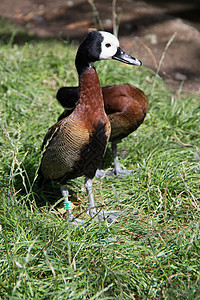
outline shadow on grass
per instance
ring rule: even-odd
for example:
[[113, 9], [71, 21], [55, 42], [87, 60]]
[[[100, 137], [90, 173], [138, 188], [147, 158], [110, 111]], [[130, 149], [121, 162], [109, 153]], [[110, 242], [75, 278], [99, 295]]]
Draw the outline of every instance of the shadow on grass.
[[[35, 205], [39, 208], [46, 206], [50, 206], [55, 205], [55, 207], [62, 207], [62, 195], [60, 189], [60, 184], [55, 181], [45, 183], [43, 187], [39, 189], [38, 181], [39, 183], [39, 177], [37, 174], [37, 167], [34, 161], [27, 157], [21, 166], [21, 172], [14, 171], [14, 175], [9, 176], [11, 177], [6, 177], [0, 181], [0, 188], [9, 196], [14, 200], [19, 201], [25, 201], [25, 202], [29, 208], [33, 205]], [[76, 205], [80, 204], [77, 194], [82, 191], [81, 190], [84, 181], [77, 182], [73, 179], [66, 182], [70, 197], [70, 200]], [[113, 159], [112, 154], [110, 147], [108, 147], [101, 167], [104, 169], [111, 167]], [[10, 174], [10, 170], [7, 164], [4, 168], [4, 174]], [[86, 198], [86, 192], [85, 195]]]
[[60, 191], [59, 184], [55, 182], [50, 182], [44, 186], [43, 190], [39, 188], [38, 183], [39, 179], [37, 175], [37, 170], [34, 163], [26, 159], [21, 166], [20, 171], [13, 171], [13, 175], [12, 175], [8, 165], [4, 166], [4, 174], [10, 174], [10, 176], [6, 176], [0, 180], [0, 188], [3, 192], [6, 195], [14, 201], [25, 201], [28, 207], [33, 203], [38, 207], [42, 207], [48, 205], [54, 205], [61, 197]]

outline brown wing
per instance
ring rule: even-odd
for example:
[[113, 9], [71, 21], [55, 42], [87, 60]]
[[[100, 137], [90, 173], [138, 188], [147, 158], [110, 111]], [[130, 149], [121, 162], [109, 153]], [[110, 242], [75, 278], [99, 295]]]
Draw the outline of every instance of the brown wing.
[[108, 141], [110, 130], [110, 123], [106, 124], [100, 121], [95, 125], [89, 128], [85, 126], [83, 122], [79, 122], [74, 120], [69, 117], [59, 122], [49, 129], [44, 141], [48, 142], [45, 149], [45, 146], [40, 168], [40, 174], [46, 179], [58, 180], [60, 183], [64, 183], [68, 180], [84, 175], [90, 178], [94, 177], [96, 170], [99, 166], [103, 158]]
[[73, 120], [73, 119], [69, 117], [62, 120], [50, 128], [44, 140], [43, 144], [47, 145], [44, 151], [41, 163], [40, 169], [42, 174], [44, 178], [48, 178], [54, 180], [58, 180], [63, 177], [67, 173], [71, 173], [74, 169], [74, 167], [79, 160], [80, 156], [81, 149], [89, 140], [89, 134], [88, 130], [80, 126], [79, 122]]
[[143, 91], [133, 86], [129, 85], [116, 85], [114, 86], [107, 87], [103, 89], [103, 94], [105, 106], [105, 110], [108, 116], [111, 126], [111, 132], [110, 141], [117, 141], [127, 136], [138, 128], [143, 121], [146, 115], [148, 108], [148, 103], [147, 98]]

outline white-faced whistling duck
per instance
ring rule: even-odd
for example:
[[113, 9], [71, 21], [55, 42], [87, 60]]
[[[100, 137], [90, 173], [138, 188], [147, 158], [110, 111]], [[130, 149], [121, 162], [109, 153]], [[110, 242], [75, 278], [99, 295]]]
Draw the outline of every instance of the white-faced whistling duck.
[[128, 55], [120, 48], [118, 39], [113, 35], [107, 32], [99, 31], [94, 31], [89, 33], [78, 49], [75, 61], [76, 68], [79, 76], [79, 93], [78, 102], [72, 113], [68, 116], [60, 120], [49, 129], [44, 139], [42, 147], [43, 153], [39, 170], [40, 179], [39, 184], [41, 187], [46, 181], [53, 180], [58, 181], [61, 185], [61, 191], [64, 198], [64, 204], [67, 211], [67, 216], [69, 220], [73, 219], [71, 212], [71, 203], [68, 199], [68, 191], [65, 185], [66, 181], [81, 176], [85, 175], [85, 184], [88, 195], [89, 205], [89, 213], [92, 218], [96, 215], [96, 210], [92, 193], [92, 183], [91, 179], [95, 176], [96, 171], [102, 161], [110, 135], [111, 128], [109, 120], [105, 112], [102, 91], [97, 74], [91, 63], [99, 60], [108, 59], [115, 59], [128, 64], [141, 65], [140, 61]]
[[[104, 175], [108, 175], [113, 176], [113, 174], [118, 176], [131, 174], [133, 171], [122, 170], [119, 164], [117, 154], [117, 142], [127, 136], [138, 128], [142, 123], [146, 115], [148, 108], [148, 101], [146, 96], [142, 90], [131, 85], [127, 84], [121, 85], [114, 85], [103, 87], [102, 88], [104, 103], [105, 107], [105, 111], [108, 116], [111, 126], [111, 133], [110, 138], [112, 150], [114, 161], [114, 169], [110, 172], [105, 173], [101, 170], [97, 170], [96, 177], [100, 177]], [[78, 101], [79, 87], [63, 87], [58, 90], [56, 97], [58, 101], [65, 109], [65, 110], [58, 119], [59, 120], [68, 115], [73, 111], [75, 106]]]

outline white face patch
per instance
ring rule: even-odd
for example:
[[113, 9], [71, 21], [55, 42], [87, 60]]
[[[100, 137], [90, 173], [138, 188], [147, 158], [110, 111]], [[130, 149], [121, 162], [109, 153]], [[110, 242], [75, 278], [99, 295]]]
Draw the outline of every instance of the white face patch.
[[101, 52], [99, 57], [100, 61], [102, 59], [112, 59], [112, 56], [116, 54], [117, 50], [117, 49], [119, 46], [119, 42], [117, 38], [112, 34], [108, 32], [100, 31], [99, 31], [103, 38], [103, 40], [101, 44]]

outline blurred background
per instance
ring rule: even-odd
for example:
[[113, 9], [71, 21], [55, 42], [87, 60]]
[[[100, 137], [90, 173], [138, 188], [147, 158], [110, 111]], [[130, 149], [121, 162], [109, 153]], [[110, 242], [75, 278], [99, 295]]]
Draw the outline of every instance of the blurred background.
[[[195, 0], [191, 1], [185, 0], [154, 1], [128, 0], [68, 0], [0, 0], [0, 21], [8, 20], [25, 31], [17, 31], [13, 38], [16, 43], [23, 43], [36, 37], [44, 39], [54, 38], [65, 39], [78, 42], [83, 39], [87, 32], [93, 28], [103, 29], [108, 31], [113, 32], [113, 20], [116, 25], [114, 29], [118, 34], [122, 48], [142, 61], [144, 65], [156, 71], [162, 56], [164, 56], [159, 74], [172, 89], [177, 89], [183, 84], [183, 91], [200, 93], [200, 0]], [[12, 33], [8, 31], [8, 35], [5, 31], [0, 36], [1, 40], [5, 41], [10, 39]], [[165, 47], [169, 41], [171, 42], [166, 52]]]

